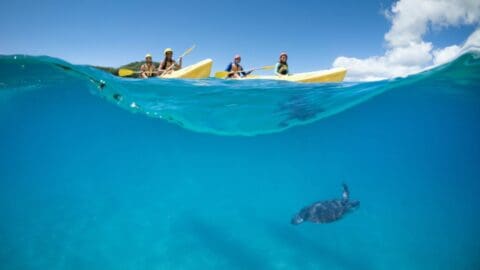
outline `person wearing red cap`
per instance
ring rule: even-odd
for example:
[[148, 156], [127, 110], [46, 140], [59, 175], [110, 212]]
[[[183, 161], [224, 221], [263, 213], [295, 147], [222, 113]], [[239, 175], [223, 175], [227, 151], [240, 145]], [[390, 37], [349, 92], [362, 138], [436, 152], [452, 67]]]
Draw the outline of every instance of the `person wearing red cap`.
[[239, 78], [244, 77], [251, 73], [252, 72], [245, 72], [243, 68], [240, 64], [241, 60], [241, 56], [237, 54], [237, 55], [234, 56], [234, 61], [230, 63], [229, 64], [226, 68], [225, 71], [229, 72], [228, 76], [226, 77], [231, 78]]
[[280, 55], [279, 60], [275, 67], [275, 74], [280, 76], [289, 74], [288, 64], [287, 62], [288, 56], [286, 52], [282, 52]]

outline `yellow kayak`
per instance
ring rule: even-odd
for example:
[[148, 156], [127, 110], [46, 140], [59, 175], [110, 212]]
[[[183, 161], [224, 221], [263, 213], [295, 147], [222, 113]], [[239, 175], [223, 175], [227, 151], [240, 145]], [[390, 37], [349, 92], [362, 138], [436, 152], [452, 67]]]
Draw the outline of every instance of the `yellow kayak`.
[[206, 59], [197, 63], [186, 67], [163, 76], [159, 76], [156, 78], [162, 78], [160, 79], [169, 78], [180, 78], [197, 79], [201, 79], [208, 78], [210, 75], [213, 62], [212, 59]]
[[344, 68], [334, 68], [334, 69], [318, 71], [288, 75], [281, 76], [273, 75], [268, 76], [258, 75], [249, 75], [245, 77], [238, 79], [243, 80], [255, 79], [270, 80], [282, 80], [294, 82], [309, 83], [314, 83], [337, 82], [342, 82], [346, 74], [347, 70]]

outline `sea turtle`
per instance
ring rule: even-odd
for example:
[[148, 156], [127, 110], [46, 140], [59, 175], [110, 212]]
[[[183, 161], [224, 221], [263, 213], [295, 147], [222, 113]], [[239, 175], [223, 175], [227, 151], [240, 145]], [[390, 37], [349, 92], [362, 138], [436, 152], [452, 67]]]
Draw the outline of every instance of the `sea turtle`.
[[327, 223], [332, 222], [338, 220], [345, 214], [359, 207], [360, 203], [358, 200], [349, 200], [349, 190], [347, 185], [343, 183], [343, 193], [341, 199], [335, 199], [324, 201], [317, 202], [309, 206], [305, 207], [291, 219], [291, 224], [296, 225], [308, 221], [315, 223]]

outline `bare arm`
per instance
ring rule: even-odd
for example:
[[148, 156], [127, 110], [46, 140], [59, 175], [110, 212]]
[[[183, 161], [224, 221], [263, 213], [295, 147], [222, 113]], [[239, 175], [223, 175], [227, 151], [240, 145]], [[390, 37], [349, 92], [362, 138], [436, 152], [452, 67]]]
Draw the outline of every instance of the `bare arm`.
[[147, 74], [146, 73], [146, 69], [145, 65], [142, 65], [140, 68], [141, 74], [140, 72], [140, 77], [143, 78], [148, 78]]
[[177, 67], [179, 69], [183, 68], [182, 67], [183, 61], [183, 57], [181, 57], [177, 60], [179, 60]]

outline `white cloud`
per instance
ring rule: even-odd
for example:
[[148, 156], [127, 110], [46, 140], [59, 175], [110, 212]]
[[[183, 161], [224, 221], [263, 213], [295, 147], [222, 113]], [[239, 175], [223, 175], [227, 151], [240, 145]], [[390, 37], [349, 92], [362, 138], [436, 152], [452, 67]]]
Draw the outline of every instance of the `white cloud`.
[[[430, 28], [438, 28], [470, 24], [478, 24], [480, 20], [480, 0], [398, 0], [387, 13], [387, 18], [392, 21], [392, 26], [385, 36], [387, 50], [383, 56], [374, 56], [364, 59], [341, 56], [334, 60], [333, 67], [344, 67], [348, 68], [347, 79], [356, 81], [376, 80], [402, 76], [418, 72], [432, 65], [437, 65], [450, 61], [462, 51], [462, 47], [458, 45], [452, 45], [445, 48], [434, 48], [432, 43], [424, 41], [423, 37]], [[469, 38], [465, 44], [480, 44], [480, 30], [477, 29]]]
[[394, 65], [403, 66], [420, 66], [430, 62], [432, 58], [429, 53], [433, 47], [431, 43], [420, 42], [422, 43], [411, 43], [405, 46], [395, 47], [386, 53], [387, 58], [390, 64]]
[[452, 60], [460, 53], [461, 49], [461, 47], [456, 45], [452, 45], [442, 49], [437, 49], [433, 51], [433, 57], [434, 55], [433, 63], [434, 65], [438, 65], [446, 63]]

